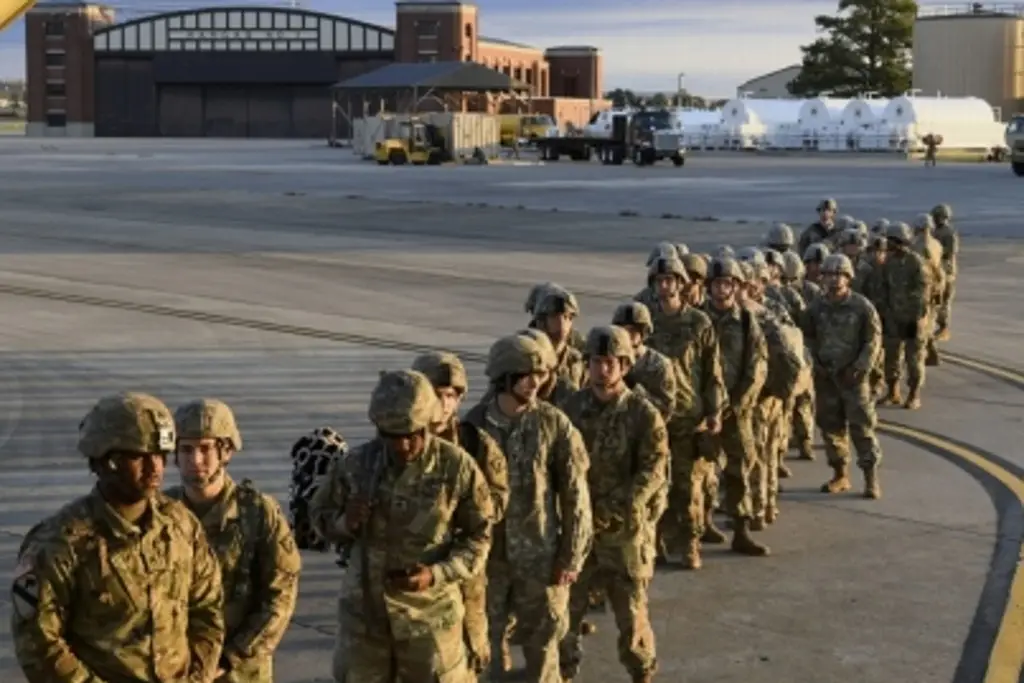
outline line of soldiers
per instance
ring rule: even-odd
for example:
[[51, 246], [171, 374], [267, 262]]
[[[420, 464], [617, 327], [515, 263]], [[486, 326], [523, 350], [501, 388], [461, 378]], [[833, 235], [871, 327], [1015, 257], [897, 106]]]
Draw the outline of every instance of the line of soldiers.
[[[439, 352], [419, 356], [408, 370], [382, 372], [367, 411], [378, 435], [334, 460], [308, 491], [309, 527], [323, 543], [340, 543], [348, 566], [341, 581], [333, 671], [338, 683], [459, 683], [497, 678], [511, 666], [510, 646], [522, 647], [527, 682], [567, 683], [580, 672], [589, 609], [606, 601], [616, 617], [619, 659], [634, 683], [650, 683], [657, 669], [656, 645], [648, 611], [648, 592], [658, 561], [699, 570], [703, 545], [728, 541], [713, 519], [717, 507], [729, 517], [733, 552], [759, 558], [771, 553], [754, 535], [779, 519], [779, 480], [792, 436], [802, 459], [810, 459], [813, 425], [821, 430], [832, 474], [822, 492], [848, 491], [851, 439], [864, 477], [864, 498], [881, 497], [875, 401], [899, 396], [901, 353], [907, 355], [909, 409], [919, 405], [928, 345], [948, 328], [957, 245], [947, 206], [928, 216], [952, 236], [951, 264], [936, 263], [945, 280], [916, 251], [911, 227], [898, 223], [886, 226], [836, 225], [834, 200], [819, 205], [821, 218], [796, 241], [789, 226], [775, 225], [760, 248], [721, 248], [713, 259], [671, 243], [658, 244], [646, 262], [647, 287], [584, 337], [573, 327], [581, 310], [574, 294], [554, 283], [540, 283], [528, 297], [529, 326], [493, 343], [486, 362], [487, 392], [462, 418], [459, 409], [469, 389], [464, 366], [455, 354]], [[298, 551], [279, 506], [247, 482], [235, 486], [224, 469], [242, 443], [228, 406], [208, 399], [185, 405], [174, 415], [153, 396], [127, 394], [101, 399], [81, 424], [79, 447], [97, 478], [96, 490], [31, 529], [22, 546], [12, 588], [12, 624], [18, 658], [31, 683], [57, 680], [270, 682], [270, 658], [291, 618], [300, 566]], [[161, 494], [163, 466], [171, 453], [182, 472], [183, 486]], [[915, 224], [925, 243], [932, 224], [922, 218]]]

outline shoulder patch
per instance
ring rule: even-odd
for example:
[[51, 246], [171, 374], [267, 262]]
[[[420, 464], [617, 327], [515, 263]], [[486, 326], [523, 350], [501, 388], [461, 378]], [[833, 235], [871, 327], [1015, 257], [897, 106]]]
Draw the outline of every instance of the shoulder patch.
[[11, 590], [11, 600], [13, 608], [18, 617], [24, 620], [34, 619], [38, 611], [39, 582], [33, 566], [29, 563], [27, 569], [22, 571], [23, 560], [19, 567], [19, 572], [14, 579]]

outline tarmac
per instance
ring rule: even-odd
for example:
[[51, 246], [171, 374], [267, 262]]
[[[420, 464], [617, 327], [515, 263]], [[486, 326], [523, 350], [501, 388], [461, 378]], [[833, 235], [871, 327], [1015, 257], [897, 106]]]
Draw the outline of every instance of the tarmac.
[[[941, 200], [953, 204], [964, 239], [950, 358], [930, 374], [921, 412], [883, 408], [883, 501], [816, 493], [829, 471], [822, 462], [791, 462], [795, 478], [783, 481], [782, 519], [761, 537], [773, 548], [770, 559], [746, 559], [709, 547], [702, 572], [661, 571], [652, 584], [651, 613], [658, 641], [660, 680], [696, 683], [890, 683], [1019, 683], [1024, 655], [1024, 580], [1020, 580], [1024, 456], [1019, 447], [1024, 399], [1023, 306], [1019, 296], [1023, 257], [1018, 181], [1005, 165], [948, 165], [933, 169], [887, 160], [694, 157], [681, 169], [582, 165], [392, 168], [354, 161], [349, 152], [301, 142], [0, 140], [0, 355], [0, 563], [11, 568], [21, 537], [34, 522], [90, 488], [90, 478], [74, 447], [77, 423], [100, 394], [126, 389], [154, 392], [172, 405], [201, 395], [217, 395], [235, 407], [246, 444], [231, 470], [286, 501], [292, 443], [314, 427], [331, 424], [355, 444], [371, 435], [364, 408], [379, 369], [405, 367], [419, 349], [450, 348], [466, 354], [473, 402], [485, 384], [478, 359], [496, 336], [525, 325], [522, 304], [532, 283], [553, 279], [581, 293], [582, 328], [607, 322], [615, 305], [643, 287], [643, 257], [659, 239], [686, 242], [693, 250], [756, 243], [770, 220], [808, 223], [820, 198], [834, 195], [843, 211], [869, 220], [881, 215], [908, 220]], [[276, 683], [328, 682], [339, 570], [327, 555], [307, 554], [296, 616], [277, 657]], [[579, 683], [628, 680], [617, 658], [612, 615], [598, 615]], [[0, 681], [23, 682], [7, 635], [0, 637]], [[9, 599], [0, 596], [0, 629], [8, 629]]]

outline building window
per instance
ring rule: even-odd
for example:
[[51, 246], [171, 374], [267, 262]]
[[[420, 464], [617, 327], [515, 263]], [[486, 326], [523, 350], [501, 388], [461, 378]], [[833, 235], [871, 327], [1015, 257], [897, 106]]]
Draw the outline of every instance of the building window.
[[66, 97], [66, 88], [64, 82], [48, 82], [46, 85], [46, 97]]
[[473, 37], [473, 29], [472, 24], [467, 23], [464, 27], [464, 35], [467, 40], [471, 41]]
[[65, 24], [63, 18], [50, 18], [45, 22], [44, 29], [46, 36], [65, 36]]
[[45, 56], [45, 65], [48, 67], [61, 67], [65, 66], [65, 60], [66, 56], [64, 52], [47, 52]]
[[53, 112], [49, 112], [46, 117], [46, 123], [47, 127], [62, 128], [66, 127], [67, 120], [65, 112]]

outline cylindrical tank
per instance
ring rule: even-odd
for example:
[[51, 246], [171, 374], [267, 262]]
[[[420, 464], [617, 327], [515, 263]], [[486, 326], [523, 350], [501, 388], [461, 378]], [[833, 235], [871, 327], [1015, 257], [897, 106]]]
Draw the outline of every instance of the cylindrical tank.
[[799, 121], [804, 130], [816, 129], [839, 123], [842, 113], [852, 100], [844, 99], [823, 98], [819, 97], [806, 100], [802, 103], [799, 113]]
[[943, 98], [939, 97], [915, 97], [901, 96], [890, 101], [883, 114], [884, 121], [892, 125], [929, 124], [954, 121], [995, 122], [995, 116], [991, 106], [985, 100], [975, 97]]
[[727, 102], [722, 109], [723, 122], [725, 126], [734, 128], [752, 124], [765, 125], [788, 123], [794, 123], [798, 121], [803, 100], [736, 98]]
[[886, 99], [855, 99], [849, 101], [839, 118], [839, 123], [846, 128], [860, 128], [878, 123], [882, 118], [890, 100]]

